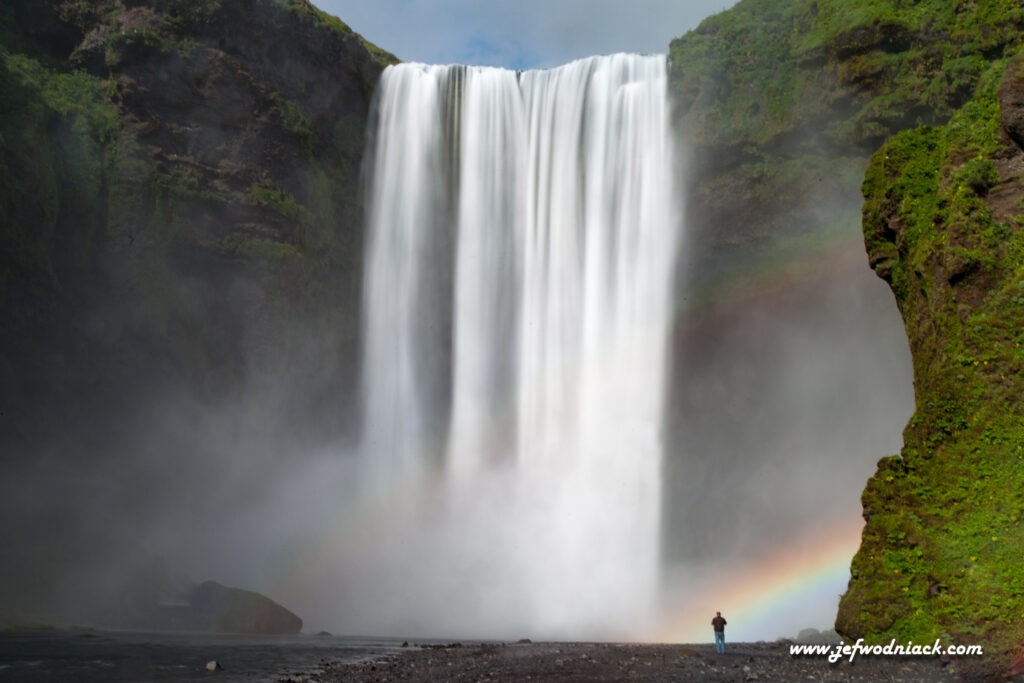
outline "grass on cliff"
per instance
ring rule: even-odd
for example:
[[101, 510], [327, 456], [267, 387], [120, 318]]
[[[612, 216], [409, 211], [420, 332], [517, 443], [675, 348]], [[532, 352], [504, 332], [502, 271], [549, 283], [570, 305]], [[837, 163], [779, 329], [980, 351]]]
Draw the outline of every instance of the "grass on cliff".
[[[805, 245], [804, 254], [814, 253], [814, 240], [831, 226], [853, 225], [835, 218], [857, 210], [862, 164], [888, 137], [903, 129], [944, 123], [973, 94], [990, 62], [1021, 41], [1024, 19], [1019, 3], [1003, 0], [986, 3], [951, 3], [935, 0], [916, 3], [872, 0], [850, 3], [837, 0], [742, 0], [734, 8], [706, 19], [698, 29], [672, 42], [670, 53], [670, 87], [677, 123], [693, 146], [699, 163], [711, 170], [694, 179], [691, 209], [711, 225], [713, 248], [726, 252], [740, 242], [748, 252], [755, 248], [766, 260], [792, 268], [801, 256], [787, 245]], [[964, 186], [980, 188], [991, 181], [992, 166], [981, 159], [965, 170]], [[737, 277], [720, 268], [707, 277], [712, 288]], [[982, 259], [981, 253], [966, 249], [961, 255], [970, 268]], [[816, 161], [825, 159], [828, 170], [823, 176]]]
[[865, 236], [872, 257], [889, 254], [890, 278], [910, 336], [915, 365], [916, 411], [907, 429], [902, 456], [883, 460], [862, 497], [868, 525], [852, 569], [853, 580], [840, 608], [840, 621], [858, 622], [871, 638], [947, 638], [961, 643], [976, 642], [993, 651], [1010, 652], [1024, 636], [1024, 573], [1019, 568], [1024, 549], [1024, 409], [1019, 402], [1024, 352], [1024, 206], [1018, 205], [1012, 221], [997, 209], [992, 196], [1004, 189], [1021, 193], [1022, 177], [1006, 162], [1006, 143], [1001, 136], [997, 92], [1006, 64], [996, 60], [983, 77], [977, 95], [940, 128], [920, 128], [897, 135], [874, 156], [865, 180]]
[[[81, 72], [61, 73], [49, 69], [32, 57], [10, 53], [0, 46], [0, 212], [3, 224], [0, 239], [0, 309], [17, 319], [33, 315], [32, 302], [57, 295], [61, 285], [57, 273], [64, 269], [84, 267], [92, 257], [105, 210], [102, 191], [106, 163], [104, 148], [115, 136], [119, 118], [105, 97], [100, 80]], [[15, 299], [8, 298], [16, 281], [23, 290]], [[17, 312], [7, 309], [17, 305]]]
[[370, 42], [354, 31], [342, 20], [320, 9], [308, 0], [270, 0], [277, 6], [310, 16], [317, 25], [326, 27], [343, 35], [356, 37], [368, 51], [375, 61], [383, 65], [395, 64], [399, 61], [394, 55]]
[[840, 0], [742, 0], [732, 10], [709, 17], [698, 29], [671, 43], [672, 92], [682, 110], [691, 114], [688, 124], [710, 139], [744, 139], [759, 144], [796, 130], [804, 123], [832, 119], [830, 135], [837, 143], [872, 148], [891, 134], [919, 123], [943, 122], [970, 97], [988, 62], [1020, 42], [1024, 21], [1024, 10], [1016, 0], [994, 0], [982, 3], [933, 0], [912, 3], [878, 0], [851, 3]]

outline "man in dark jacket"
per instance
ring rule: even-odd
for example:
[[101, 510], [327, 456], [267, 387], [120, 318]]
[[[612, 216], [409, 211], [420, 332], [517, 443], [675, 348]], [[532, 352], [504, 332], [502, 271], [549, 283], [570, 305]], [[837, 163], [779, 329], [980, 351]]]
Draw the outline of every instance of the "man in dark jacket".
[[724, 630], [727, 622], [722, 616], [720, 610], [711, 621], [714, 631], [716, 652], [719, 654], [725, 654], [725, 639]]

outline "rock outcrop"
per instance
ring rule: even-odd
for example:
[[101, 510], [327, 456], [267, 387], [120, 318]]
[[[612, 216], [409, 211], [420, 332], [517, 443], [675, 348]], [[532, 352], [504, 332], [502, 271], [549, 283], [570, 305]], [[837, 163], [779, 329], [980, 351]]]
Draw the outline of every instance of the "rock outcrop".
[[226, 587], [216, 582], [207, 581], [198, 585], [189, 596], [189, 606], [184, 617], [194, 630], [222, 633], [263, 634], [294, 634], [300, 632], [303, 622], [298, 616], [266, 597], [255, 592]]
[[854, 560], [849, 588], [840, 605], [837, 629], [852, 637], [949, 638], [959, 644], [980, 643], [988, 654], [985, 661], [964, 664], [986, 676], [1008, 671], [1024, 634], [1019, 617], [1024, 610], [1024, 580], [1017, 568], [1024, 548], [1021, 462], [1024, 458], [1024, 414], [1020, 405], [1021, 333], [1024, 328], [1024, 282], [1020, 266], [1024, 249], [1024, 150], [1019, 140], [1020, 101], [1024, 88], [1024, 63], [1020, 58], [994, 63], [975, 96], [944, 126], [918, 129], [895, 136], [874, 155], [865, 180], [864, 233], [870, 261], [895, 292], [914, 356], [916, 411], [906, 431], [902, 454], [883, 459], [863, 495], [865, 527], [860, 551]]
[[302, 619], [273, 600], [257, 592], [225, 586], [215, 581], [196, 582], [180, 572], [171, 570], [161, 558], [148, 558], [137, 566], [120, 568], [124, 572], [119, 576], [113, 576], [115, 569], [108, 572], [108, 585], [103, 593], [80, 597], [79, 602], [91, 599], [95, 604], [89, 605], [83, 616], [96, 625], [106, 628], [151, 631], [279, 635], [300, 633], [303, 624]]

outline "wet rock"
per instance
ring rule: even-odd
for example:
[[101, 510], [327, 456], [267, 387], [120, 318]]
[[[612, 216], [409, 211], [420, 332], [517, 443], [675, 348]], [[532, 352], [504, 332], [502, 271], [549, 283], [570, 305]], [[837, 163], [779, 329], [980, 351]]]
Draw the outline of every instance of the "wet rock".
[[1000, 88], [999, 95], [1001, 122], [1004, 130], [1017, 146], [1024, 149], [1024, 62], [1018, 59], [1013, 62], [1008, 66], [1004, 80]]
[[796, 642], [800, 643], [815, 644], [830, 644], [840, 642], [841, 638], [835, 631], [830, 629], [824, 631], [813, 628], [804, 628], [797, 634]]

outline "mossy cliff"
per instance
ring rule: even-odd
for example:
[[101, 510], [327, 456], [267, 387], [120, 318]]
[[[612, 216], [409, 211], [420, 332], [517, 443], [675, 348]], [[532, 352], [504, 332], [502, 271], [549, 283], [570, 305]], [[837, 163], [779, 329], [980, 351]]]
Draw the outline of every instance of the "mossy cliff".
[[850, 636], [914, 638], [918, 643], [939, 637], [961, 643], [978, 643], [1011, 662], [1024, 639], [1024, 573], [1019, 562], [1024, 554], [1024, 410], [1021, 405], [1021, 368], [1024, 363], [1024, 136], [1024, 60], [997, 61], [984, 75], [977, 93], [945, 126], [916, 128], [893, 137], [873, 156], [865, 181], [864, 233], [871, 265], [892, 287], [905, 323], [914, 359], [916, 411], [906, 430], [902, 455], [883, 459], [863, 495], [866, 528], [836, 624]]
[[[352, 385], [356, 344], [361, 243], [358, 183], [370, 99], [379, 71], [391, 58], [303, 0], [18, 1], [0, 8], [0, 213], [3, 221], [0, 290], [5, 416], [15, 430], [44, 430], [51, 417], [33, 410], [25, 398], [40, 392], [67, 392], [77, 376], [86, 384], [119, 367], [125, 374], [98, 387], [121, 393], [125, 385], [155, 380], [196, 387], [209, 396], [242, 391], [253, 362], [268, 371], [294, 368], [309, 356], [308, 333], [335, 343], [333, 380]], [[316, 402], [293, 406], [300, 415]]]
[[[178, 517], [191, 537], [178, 545], [203, 553], [218, 545], [205, 520], [248, 506], [278, 469], [294, 464], [302, 442], [315, 443], [347, 434], [354, 422], [362, 250], [360, 168], [373, 89], [384, 65], [395, 60], [304, 0], [16, 0], [0, 5], [0, 451], [6, 464], [0, 516], [19, 523], [4, 527], [3, 543], [20, 561], [7, 564], [0, 589], [4, 611], [60, 619], [39, 606], [82, 599], [87, 571], [116, 581], [160, 515]], [[78, 576], [61, 574], [72, 565]]]
[[837, 619], [837, 630], [851, 638], [981, 643], [990, 654], [984, 660], [960, 663], [972, 674], [991, 675], [1010, 668], [1024, 639], [1024, 493], [1024, 423], [1019, 403], [1024, 321], [1024, 157], [1021, 152], [1024, 67], [1017, 57], [1024, 32], [1024, 11], [1017, 2], [838, 2], [831, 0], [744, 0], [673, 43], [671, 55], [678, 124], [694, 142], [692, 155], [707, 174], [692, 181], [690, 213], [705, 227], [694, 240], [699, 262], [716, 264], [699, 275], [701, 283], [728, 283], [755, 262], [794, 263], [821, 250], [863, 211], [863, 234], [871, 266], [891, 286], [903, 318], [913, 358], [916, 410], [905, 432], [903, 453], [881, 460], [862, 497], [866, 526]]
[[828, 243], [852, 221], [859, 222], [859, 201], [854, 202], [868, 156], [890, 135], [912, 126], [942, 123], [970, 97], [987, 66], [1018, 41], [1024, 24], [1024, 11], [1015, 2], [931, 2], [807, 0], [742, 0], [733, 8], [705, 20], [695, 31], [671, 42], [671, 89], [676, 105], [676, 124], [687, 133], [694, 165], [702, 170], [688, 194], [690, 211], [708, 228], [696, 245], [705, 251], [695, 261], [730, 266], [732, 246], [742, 245], [744, 251], [770, 255], [774, 261], [793, 261]]

